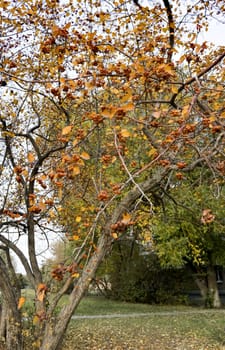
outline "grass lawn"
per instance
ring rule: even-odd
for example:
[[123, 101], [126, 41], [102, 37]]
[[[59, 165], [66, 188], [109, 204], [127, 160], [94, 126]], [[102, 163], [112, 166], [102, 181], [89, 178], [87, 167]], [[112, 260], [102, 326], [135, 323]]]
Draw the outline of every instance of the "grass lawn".
[[[95, 297], [91, 296], [83, 299], [75, 313], [78, 316], [86, 316], [122, 314], [129, 314], [140, 313], [146, 315], [131, 317], [78, 319], [71, 320], [70, 325], [65, 338], [63, 350], [152, 350], [225, 350], [225, 310], [205, 310], [199, 307], [157, 305], [135, 304], [109, 300], [102, 297]], [[26, 291], [27, 303], [31, 302], [34, 296]], [[68, 297], [64, 296], [61, 302], [61, 306], [65, 303]]]
[[[124, 303], [107, 300], [103, 298], [89, 297], [82, 301], [76, 313], [78, 315], [116, 314], [143, 313], [147, 316], [105, 319], [80, 319], [72, 320], [68, 331], [63, 350], [106, 350], [110, 349], [115, 350], [225, 350], [223, 343], [225, 339], [225, 310], [206, 310], [206, 312], [199, 308], [195, 308], [184, 306], [153, 306], [149, 305]], [[167, 314], [170, 311], [174, 313], [171, 315]]]
[[[116, 314], [139, 313], [144, 313], [164, 311], [183, 311], [192, 309], [195, 310], [197, 309], [195, 308], [188, 307], [184, 305], [173, 306], [161, 305], [162, 306], [144, 304], [134, 303], [121, 302], [107, 299], [103, 297], [99, 296], [95, 297], [96, 296], [90, 296], [83, 299], [78, 307], [75, 314], [78, 315], [101, 315], [112, 314], [116, 313]], [[65, 303], [65, 298], [64, 301]]]

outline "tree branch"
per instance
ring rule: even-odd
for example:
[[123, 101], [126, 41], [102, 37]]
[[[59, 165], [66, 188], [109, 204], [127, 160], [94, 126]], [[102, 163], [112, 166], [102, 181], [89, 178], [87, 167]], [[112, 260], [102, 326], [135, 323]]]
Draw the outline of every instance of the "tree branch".
[[207, 73], [212, 69], [219, 63], [224, 59], [225, 55], [225, 50], [213, 63], [201, 71], [198, 75], [194, 76], [193, 77], [189, 79], [181, 85], [176, 93], [174, 93], [170, 101], [170, 103], [173, 107], [177, 108], [175, 101], [177, 97], [180, 93], [182, 91], [189, 85], [196, 81], [196, 77], [198, 79]]
[[175, 25], [173, 17], [173, 15], [170, 3], [168, 0], [163, 0], [164, 5], [166, 9], [168, 21], [169, 31], [169, 43], [170, 47], [168, 53], [167, 61], [170, 62], [171, 62], [173, 53], [174, 43]]

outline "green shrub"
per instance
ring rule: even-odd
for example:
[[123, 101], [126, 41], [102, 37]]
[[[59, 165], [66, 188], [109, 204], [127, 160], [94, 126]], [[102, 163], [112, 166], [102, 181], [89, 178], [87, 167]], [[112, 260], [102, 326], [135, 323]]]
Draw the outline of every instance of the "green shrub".
[[186, 281], [192, 277], [182, 269], [163, 269], [160, 265], [158, 258], [155, 254], [141, 254], [140, 246], [134, 241], [121, 241], [116, 243], [112, 252], [105, 262], [100, 272], [102, 276], [106, 275], [111, 288], [107, 290], [106, 295], [110, 298], [123, 301], [156, 304], [186, 303], [187, 300], [183, 293]]

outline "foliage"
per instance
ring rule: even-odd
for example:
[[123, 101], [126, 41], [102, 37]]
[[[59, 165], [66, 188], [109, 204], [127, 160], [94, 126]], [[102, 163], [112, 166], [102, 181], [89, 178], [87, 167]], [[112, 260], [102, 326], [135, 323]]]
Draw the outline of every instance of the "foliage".
[[190, 179], [186, 178], [181, 184], [174, 184], [171, 189], [167, 192], [163, 202], [163, 206], [161, 210], [159, 209], [153, 221], [153, 225], [152, 229], [153, 235], [154, 247], [160, 259], [162, 266], [174, 266], [180, 267], [185, 265], [191, 267], [197, 284], [200, 289], [206, 307], [220, 307], [221, 305], [217, 283], [216, 270], [219, 266], [224, 266], [225, 262], [224, 247], [225, 249], [224, 232], [224, 183], [215, 183], [203, 169], [201, 169], [203, 175], [205, 179], [204, 183], [194, 176]]
[[151, 252], [146, 252], [141, 245], [137, 243], [134, 241], [117, 241], [112, 252], [103, 264], [97, 274], [97, 281], [106, 278], [109, 288], [105, 291], [107, 297], [118, 300], [123, 300], [129, 302], [139, 302], [152, 304], [156, 303], [167, 304], [186, 302], [184, 294], [185, 288], [192, 279], [192, 276], [182, 269], [163, 269], [160, 265], [159, 260], [155, 254]]
[[[30, 284], [35, 292], [35, 311], [33, 315], [34, 341], [33, 347], [46, 350], [59, 349], [67, 326], [72, 315], [105, 255], [111, 248], [112, 244], [130, 229], [138, 220], [137, 212], [145, 202], [146, 214], [152, 216], [155, 198], [176, 179], [180, 181], [198, 167], [203, 167], [213, 174], [215, 183], [224, 181], [224, 73], [223, 60], [225, 56], [224, 49], [199, 40], [199, 34], [207, 28], [209, 17], [222, 18], [225, 10], [223, 1], [199, 1], [183, 8], [182, 1], [177, 1], [174, 9], [167, 0], [162, 4], [150, 3], [149, 7], [136, 6], [137, 2], [117, 1], [39, 1], [15, 2], [3, 1], [1, 5], [1, 37], [0, 76], [1, 100], [0, 133], [2, 145], [0, 153], [0, 183], [1, 187], [0, 210], [0, 241], [4, 249], [12, 251], [17, 255], [25, 270]], [[22, 315], [23, 304], [11, 261], [0, 259], [0, 289], [4, 296], [7, 313], [4, 335], [7, 349], [21, 350], [23, 342], [21, 329], [24, 322]], [[70, 259], [52, 269], [50, 278], [44, 281], [39, 258], [42, 252], [49, 249], [49, 241], [53, 234], [66, 238], [74, 244]], [[73, 287], [67, 304], [56, 317], [55, 311], [61, 298], [73, 283]], [[52, 299], [52, 280], [60, 281], [61, 285], [56, 295]], [[181, 17], [176, 9], [184, 11]]]
[[209, 186], [208, 184], [197, 185], [195, 184], [191, 186], [190, 183], [184, 183], [179, 186], [176, 186], [170, 190], [170, 195], [175, 201], [168, 199], [165, 204], [165, 210], [158, 213], [154, 220], [154, 229], [153, 227], [155, 246], [163, 266], [182, 266], [189, 261], [194, 265], [200, 266], [217, 265], [224, 265], [225, 261], [224, 248], [225, 248], [224, 237], [224, 219], [223, 214], [225, 202], [224, 201], [224, 187], [218, 184]]

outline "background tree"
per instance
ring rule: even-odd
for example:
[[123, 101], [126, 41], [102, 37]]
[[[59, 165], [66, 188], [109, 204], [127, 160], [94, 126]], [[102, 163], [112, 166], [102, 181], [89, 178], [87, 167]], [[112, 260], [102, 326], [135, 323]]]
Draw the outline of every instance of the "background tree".
[[[112, 243], [137, 220], [136, 213], [143, 200], [148, 208], [148, 216], [153, 214], [153, 194], [167, 189], [174, 175], [179, 179], [199, 166], [208, 167], [217, 181], [222, 181], [224, 172], [224, 88], [223, 50], [198, 41], [198, 35], [207, 24], [206, 15], [224, 13], [224, 2], [200, 1], [184, 9], [184, 16], [168, 12], [169, 7], [154, 4], [148, 8], [138, 8], [132, 3], [112, 1], [93, 1], [60, 3], [54, 0], [44, 2], [23, 1], [15, 3], [3, 2], [1, 6], [2, 23], [1, 59], [1, 165], [0, 242], [7, 249], [14, 252], [22, 263], [30, 283], [35, 292], [35, 311], [33, 316], [34, 334], [33, 346], [43, 350], [60, 349], [65, 331], [72, 315], [105, 255], [111, 249]], [[69, 264], [51, 272], [53, 277], [63, 283], [57, 294], [51, 297], [51, 285], [45, 283], [38, 258], [41, 252], [38, 248], [39, 236], [47, 245], [42, 249], [48, 249], [49, 239], [53, 232], [63, 234], [69, 239], [77, 242]], [[9, 264], [0, 259], [1, 289], [7, 307], [8, 321], [5, 337], [5, 349], [23, 349], [22, 329], [24, 321], [20, 314], [25, 301], [13, 287], [14, 279], [8, 279]], [[74, 283], [67, 305], [55, 317], [55, 310], [62, 296], [70, 286]], [[74, 220], [77, 225], [70, 231], [69, 220]], [[23, 239], [24, 243], [22, 250], [17, 243]], [[176, 8], [182, 8], [178, 0]]]
[[115, 243], [111, 254], [107, 256], [97, 273], [96, 282], [100, 289], [106, 297], [127, 302], [134, 302], [154, 304], [164, 304], [183, 303], [187, 302], [187, 298], [184, 293], [186, 292], [191, 284], [192, 278], [191, 274], [183, 269], [178, 269], [171, 267], [162, 268], [159, 260], [155, 252], [146, 249], [139, 243], [135, 240], [122, 240]]
[[200, 289], [202, 295], [206, 305], [216, 307], [221, 307], [217, 282], [216, 266], [224, 266], [225, 262], [224, 247], [225, 249], [224, 236], [224, 220], [223, 216], [224, 206], [224, 185], [220, 183], [213, 184], [213, 179], [207, 181], [207, 174], [203, 173], [205, 181], [204, 184], [197, 184], [195, 180], [199, 180], [199, 176], [191, 181], [184, 181], [175, 185], [170, 190], [162, 208], [154, 218], [153, 239], [155, 243], [155, 248], [163, 266], [175, 266], [179, 267], [187, 265], [191, 268], [195, 276], [196, 283]]

